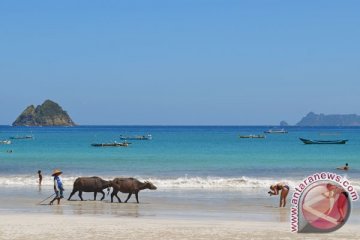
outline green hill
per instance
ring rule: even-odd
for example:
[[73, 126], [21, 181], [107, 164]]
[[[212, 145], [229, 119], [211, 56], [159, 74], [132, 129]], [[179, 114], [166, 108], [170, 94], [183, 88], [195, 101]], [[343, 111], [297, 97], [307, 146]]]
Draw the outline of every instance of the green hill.
[[56, 103], [50, 100], [46, 100], [42, 105], [38, 105], [35, 109], [34, 105], [28, 106], [17, 118], [12, 125], [15, 126], [74, 126], [75, 124], [69, 116], [66, 111], [65, 111]]
[[312, 112], [311, 112], [301, 119], [302, 120], [295, 125], [300, 126], [360, 126], [360, 116], [355, 114], [332, 114], [328, 115], [322, 114], [316, 114]]

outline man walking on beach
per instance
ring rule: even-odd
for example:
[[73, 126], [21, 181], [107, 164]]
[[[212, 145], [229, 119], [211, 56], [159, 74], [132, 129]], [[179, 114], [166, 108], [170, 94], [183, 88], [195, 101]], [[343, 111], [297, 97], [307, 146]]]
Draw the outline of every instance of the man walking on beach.
[[52, 175], [54, 178], [54, 190], [56, 195], [52, 201], [50, 201], [50, 204], [51, 206], [56, 199], [59, 206], [60, 203], [60, 199], [63, 198], [63, 192], [64, 190], [62, 181], [60, 177], [60, 175], [63, 173], [59, 170], [57, 169], [55, 170], [54, 170]]

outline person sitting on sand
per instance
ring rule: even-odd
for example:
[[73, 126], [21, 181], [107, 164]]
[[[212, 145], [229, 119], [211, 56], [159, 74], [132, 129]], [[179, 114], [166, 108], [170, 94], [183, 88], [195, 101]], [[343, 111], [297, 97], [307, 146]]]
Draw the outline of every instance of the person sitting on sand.
[[40, 184], [41, 186], [42, 180], [42, 175], [41, 170], [38, 170], [39, 186]]
[[286, 203], [286, 199], [289, 192], [289, 186], [283, 183], [278, 183], [274, 185], [269, 186], [272, 191], [267, 192], [271, 195], [269, 196], [275, 195], [279, 195], [280, 190], [281, 191], [280, 196], [280, 206], [278, 207], [285, 207]]
[[339, 167], [335, 169], [341, 170], [345, 170], [345, 171], [349, 170], [348, 162], [347, 164], [346, 162], [345, 166]]
[[57, 169], [55, 170], [54, 170], [52, 175], [54, 178], [54, 190], [56, 195], [53, 200], [50, 201], [50, 204], [51, 206], [56, 199], [59, 206], [60, 202], [60, 199], [63, 198], [63, 192], [64, 190], [62, 181], [60, 177], [60, 175], [63, 173], [59, 170]]

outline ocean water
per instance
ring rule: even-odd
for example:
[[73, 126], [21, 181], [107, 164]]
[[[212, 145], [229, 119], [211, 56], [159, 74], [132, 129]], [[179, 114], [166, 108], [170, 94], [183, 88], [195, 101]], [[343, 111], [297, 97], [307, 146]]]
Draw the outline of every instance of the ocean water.
[[[238, 189], [251, 189], [268, 186], [274, 182], [285, 181], [294, 186], [305, 177], [316, 172], [334, 172], [346, 175], [358, 189], [360, 185], [360, 127], [308, 127], [288, 127], [289, 134], [267, 134], [266, 139], [240, 139], [238, 135], [261, 134], [270, 127], [266, 126], [256, 126], [252, 127], [236, 126], [92, 126], [64, 127], [20, 127], [0, 126], [0, 140], [5, 140], [12, 136], [33, 135], [33, 140], [12, 140], [12, 145], [0, 145], [0, 186], [13, 186], [36, 185], [36, 171], [41, 168], [44, 176], [44, 184], [51, 185], [51, 173], [54, 168], [60, 168], [63, 172], [63, 179], [66, 184], [71, 184], [77, 176], [99, 176], [106, 179], [121, 176], [130, 176], [150, 180], [163, 188], [194, 188], [227, 190]], [[132, 140], [130, 147], [92, 147], [90, 143], [121, 141], [119, 135], [145, 135], [150, 133], [154, 139], [140, 141]], [[301, 137], [315, 139], [349, 139], [346, 145], [304, 145], [298, 138]], [[345, 173], [334, 169], [348, 162], [351, 170]], [[13, 150], [12, 154], [6, 151]]]

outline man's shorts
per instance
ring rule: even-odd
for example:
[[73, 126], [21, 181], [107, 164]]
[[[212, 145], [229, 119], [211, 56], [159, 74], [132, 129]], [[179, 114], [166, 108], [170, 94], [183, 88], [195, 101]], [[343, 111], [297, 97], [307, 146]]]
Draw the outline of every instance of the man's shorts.
[[63, 194], [63, 190], [58, 191], [54, 192], [56, 193], [56, 198], [64, 198]]

